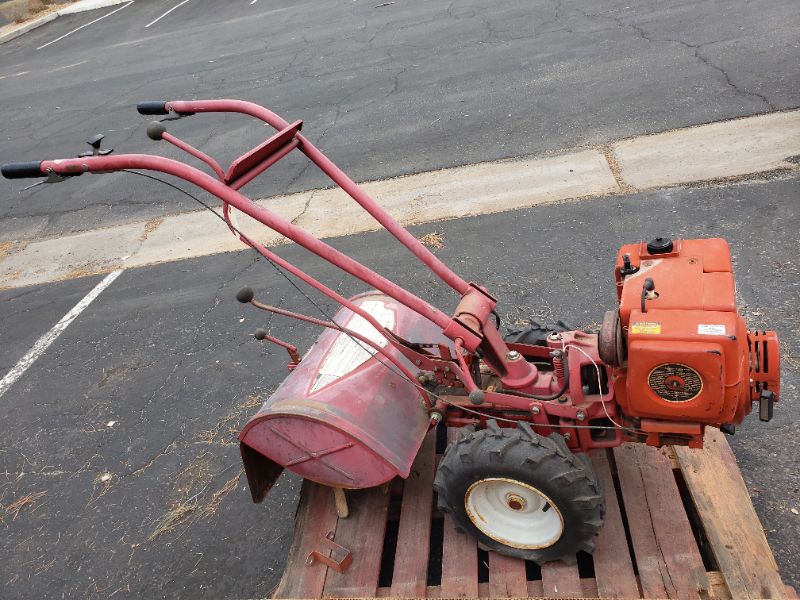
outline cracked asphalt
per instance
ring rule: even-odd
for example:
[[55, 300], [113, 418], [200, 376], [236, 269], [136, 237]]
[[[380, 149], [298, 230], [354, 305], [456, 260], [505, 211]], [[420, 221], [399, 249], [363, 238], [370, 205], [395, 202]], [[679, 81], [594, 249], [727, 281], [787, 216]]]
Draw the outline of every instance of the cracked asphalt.
[[[318, 316], [318, 312], [267, 264], [245, 251], [125, 271], [1, 399], [0, 418], [5, 425], [0, 463], [0, 502], [4, 507], [24, 496], [46, 493], [15, 516], [4, 512], [0, 542], [0, 598], [106, 598], [115, 593], [128, 598], [244, 598], [268, 596], [279, 580], [289, 546], [298, 481], [284, 475], [263, 505], [253, 505], [239, 470], [236, 432], [257, 405], [285, 376], [286, 357], [282, 349], [253, 341], [251, 331], [262, 326], [305, 351], [317, 336], [316, 329], [279, 317], [271, 318], [234, 300], [237, 289], [251, 284], [262, 301]], [[445, 247], [435, 252], [463, 276], [487, 285], [502, 300], [498, 310], [506, 324], [531, 319], [547, 324], [562, 319], [577, 327], [593, 327], [615, 300], [612, 266], [619, 244], [662, 234], [685, 237], [722, 235], [731, 241], [740, 307], [753, 327], [777, 329], [783, 346], [783, 397], [770, 424], [751, 416], [730, 440], [786, 583], [799, 585], [800, 519], [790, 511], [800, 507], [800, 458], [790, 442], [800, 436], [800, 409], [795, 401], [800, 384], [797, 237], [800, 221], [796, 208], [800, 179], [795, 175], [718, 187], [684, 187], [553, 205], [413, 227], [416, 236], [439, 231]], [[100, 280], [93, 277], [0, 293], [0, 330], [24, 350]], [[457, 299], [384, 232], [332, 239], [337, 247], [449, 311]], [[359, 293], [364, 288], [290, 244], [277, 251], [344, 295]], [[0, 343], [0, 365], [5, 373], [18, 358], [9, 346]], [[335, 309], [327, 300], [315, 298], [328, 313]]]
[[[798, 106], [800, 8], [792, 0], [664, 3], [652, 0], [635, 3], [604, 0], [587, 5], [577, 1], [495, 1], [475, 0], [383, 3], [361, 0], [267, 2], [192, 0], [148, 28], [144, 28], [168, 6], [157, 0], [138, 0], [129, 7], [44, 48], [36, 49], [113, 9], [63, 17], [4, 45], [0, 63], [0, 100], [7, 114], [0, 149], [0, 162], [73, 156], [84, 150], [83, 140], [101, 131], [117, 152], [157, 151], [173, 156], [172, 149], [147, 140], [144, 131], [148, 119], [133, 110], [138, 100], [227, 97], [242, 98], [264, 104], [290, 120], [305, 119], [304, 133], [357, 180], [375, 179], [455, 165], [548, 152], [640, 134]], [[163, 189], [122, 174], [94, 179], [89, 185], [38, 188], [20, 193], [25, 184], [0, 181], [4, 209], [0, 222], [0, 240], [48, 236], [193, 209], [190, 201], [165, 195]], [[264, 131], [241, 119], [205, 118], [176, 126], [192, 143], [225, 160], [264, 138]], [[258, 197], [315, 187], [325, 183], [320, 174], [293, 155], [247, 190]]]
[[[75, 155], [89, 136], [102, 131], [117, 152], [153, 151], [134, 103], [147, 98], [237, 97], [265, 104], [289, 119], [305, 118], [304, 132], [353, 177], [363, 180], [506, 157], [539, 154], [644, 133], [798, 106], [798, 6], [791, 2], [624, 3], [532, 2], [376, 2], [355, 1], [267, 2], [192, 0], [149, 28], [143, 27], [166, 9], [164, 2], [137, 0], [131, 7], [40, 50], [36, 48], [92, 20], [104, 11], [62, 18], [2, 46], [0, 97], [7, 115], [0, 147], [0, 162]], [[318, 334], [314, 328], [261, 314], [234, 301], [236, 290], [249, 284], [269, 303], [317, 314], [272, 268], [245, 251], [126, 271], [86, 310], [0, 400], [3, 439], [0, 451], [0, 598], [239, 598], [268, 596], [278, 582], [289, 546], [299, 481], [285, 474], [263, 505], [253, 505], [240, 474], [235, 432], [285, 375], [284, 351], [257, 343], [248, 335], [259, 325], [306, 350]], [[619, 244], [660, 235], [727, 237], [732, 245], [741, 308], [755, 327], [777, 329], [783, 345], [783, 400], [769, 425], [750, 417], [730, 441], [786, 583], [800, 586], [800, 516], [800, 458], [791, 441], [800, 437], [797, 286], [800, 177], [779, 173], [771, 179], [624, 194], [414, 227], [413, 234], [442, 233], [445, 247], [435, 252], [463, 276], [484, 283], [501, 298], [500, 312], [507, 323], [526, 318], [592, 327], [615, 302], [612, 263]], [[0, 241], [48, 236], [195, 208], [167, 188], [122, 175], [108, 175], [18, 193], [24, 185], [1, 180]], [[0, 374], [5, 372], [101, 279], [93, 277], [0, 292]], [[331, 243], [449, 311], [455, 299], [383, 232], [334, 239]], [[246, 120], [206, 117], [167, 125], [224, 161], [265, 134]], [[323, 180], [291, 156], [248, 190], [254, 197], [315, 187]], [[294, 246], [281, 246], [278, 252], [344, 295], [364, 289]], [[11, 512], [7, 508], [26, 496], [32, 501]]]

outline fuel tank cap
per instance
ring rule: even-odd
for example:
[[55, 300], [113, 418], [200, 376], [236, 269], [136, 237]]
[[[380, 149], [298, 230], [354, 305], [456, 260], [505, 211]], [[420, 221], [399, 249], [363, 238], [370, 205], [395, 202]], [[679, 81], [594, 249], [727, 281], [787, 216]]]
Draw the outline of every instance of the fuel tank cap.
[[662, 237], [656, 237], [656, 238], [647, 243], [647, 250], [650, 255], [669, 253], [673, 251], [673, 242], [670, 238]]

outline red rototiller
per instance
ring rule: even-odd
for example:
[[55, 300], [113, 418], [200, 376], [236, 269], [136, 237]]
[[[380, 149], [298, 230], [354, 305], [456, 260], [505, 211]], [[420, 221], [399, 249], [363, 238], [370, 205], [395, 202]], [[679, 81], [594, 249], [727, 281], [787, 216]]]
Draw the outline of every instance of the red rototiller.
[[[485, 287], [460, 278], [376, 203], [300, 133], [302, 120], [291, 124], [261, 106], [236, 100], [140, 102], [138, 112], [173, 119], [204, 112], [240, 112], [264, 121], [278, 133], [235, 160], [226, 171], [210, 157], [167, 132], [163, 122], [153, 122], [146, 132], [151, 139], [167, 141], [211, 167], [213, 175], [178, 161], [151, 155], [111, 155], [100, 147], [102, 135], [89, 141], [93, 149], [77, 158], [2, 165], [6, 178], [45, 177], [50, 183], [83, 174], [141, 169], [171, 174], [198, 186], [222, 200], [220, 216], [240, 239], [280, 268], [342, 305], [334, 317], [315, 318], [259, 303], [250, 289], [242, 289], [236, 298], [255, 307], [326, 328], [302, 359], [294, 346], [259, 331], [255, 334], [288, 350], [290, 374], [239, 434], [241, 452], [253, 500], [260, 503], [284, 468], [338, 490], [379, 486], [398, 476], [406, 478], [427, 431], [439, 425], [464, 428], [459, 440], [449, 445], [439, 464], [435, 484], [440, 509], [451, 515], [457, 527], [475, 535], [482, 547], [540, 563], [557, 559], [574, 560], [577, 551], [591, 552], [604, 515], [603, 495], [585, 451], [634, 442], [702, 447], [704, 428], [709, 425], [731, 433], [758, 401], [760, 420], [769, 421], [779, 393], [779, 344], [774, 331], [750, 331], [737, 311], [729, 247], [723, 239], [673, 240], [663, 238], [622, 246], [614, 268], [619, 307], [606, 313], [599, 333], [533, 329], [502, 337], [496, 300]], [[238, 190], [295, 149], [301, 151], [459, 296], [451, 316], [242, 195]], [[238, 230], [230, 209], [243, 212], [377, 290], [346, 299]]]

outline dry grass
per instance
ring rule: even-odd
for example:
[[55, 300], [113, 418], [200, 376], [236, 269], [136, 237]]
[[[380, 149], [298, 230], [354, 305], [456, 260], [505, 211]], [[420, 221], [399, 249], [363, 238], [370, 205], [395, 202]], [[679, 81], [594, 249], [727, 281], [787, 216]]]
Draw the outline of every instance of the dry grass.
[[43, 497], [47, 494], [47, 490], [26, 495], [19, 498], [17, 500], [5, 507], [5, 514], [10, 515], [12, 521], [16, 520], [20, 513], [25, 507], [34, 505]]
[[161, 535], [172, 530], [187, 519], [194, 512], [197, 507], [197, 499], [193, 498], [184, 502], [177, 504], [162, 517], [158, 522], [154, 530], [148, 538], [148, 541], [152, 541]]
[[198, 511], [199, 518], [203, 518], [211, 516], [216, 513], [225, 497], [236, 488], [243, 472], [241, 469], [238, 474], [225, 483], [225, 485], [212, 495], [208, 503]]
[[175, 474], [172, 480], [172, 487], [173, 491], [171, 498], [176, 504], [184, 498], [188, 497], [198, 490], [201, 492], [207, 488], [219, 472], [220, 466], [211, 452], [204, 451], [189, 462], [184, 469]]
[[90, 262], [74, 268], [64, 276], [58, 278], [62, 280], [68, 280], [83, 277], [108, 273], [114, 269], [107, 266], [103, 266], [96, 261], [88, 261]]
[[112, 473], [108, 472], [104, 472], [98, 474], [93, 481], [93, 489], [85, 507], [85, 509], [91, 506], [101, 498], [107, 494], [111, 489], [114, 477]]
[[604, 156], [613, 175], [619, 187], [619, 192], [625, 194], [637, 191], [623, 179], [621, 168], [616, 158], [613, 153], [613, 148], [609, 145], [598, 146], [598, 149]]
[[148, 238], [151, 233], [157, 229], [164, 220], [162, 217], [158, 217], [150, 220], [146, 222], [143, 233], [140, 237], [140, 241], [143, 242]]
[[[169, 509], [156, 523], [154, 529], [147, 539], [151, 541], [185, 523], [207, 518], [216, 514], [226, 496], [236, 489], [243, 473], [241, 469], [235, 476], [225, 482], [217, 491], [210, 493], [213, 480], [231, 469], [233, 465], [219, 471], [211, 452], [205, 451], [195, 458], [181, 471], [174, 478], [173, 496], [176, 500]], [[262, 400], [259, 395], [249, 395], [245, 401], [216, 423], [211, 429], [202, 431], [197, 435], [196, 443], [226, 446], [236, 443], [240, 422], [254, 409], [261, 406]]]
[[249, 412], [256, 408], [261, 406], [262, 400], [259, 395], [251, 395], [247, 397], [246, 401], [218, 422], [210, 429], [199, 432], [197, 439], [199, 443], [212, 444], [218, 444], [222, 446], [228, 446], [237, 443], [238, 435], [242, 418], [249, 416]]
[[208, 484], [199, 492], [186, 500], [177, 503], [157, 522], [153, 531], [148, 537], [148, 541], [152, 541], [160, 536], [173, 530], [196, 514], [197, 519], [208, 518], [216, 513], [225, 497], [236, 488], [243, 472], [242, 468], [238, 473], [224, 484], [221, 488], [212, 494], [206, 504], [201, 505], [199, 499], [208, 486]]
[[0, 243], [0, 260], [4, 259], [10, 252], [14, 244], [12, 241], [5, 241]]
[[0, 13], [7, 19], [17, 23], [21, 23], [38, 14], [48, 10], [52, 6], [59, 3], [55, 0], [9, 0], [0, 7]]
[[427, 246], [435, 249], [439, 249], [444, 248], [444, 239], [442, 233], [434, 231], [430, 233], [426, 234], [419, 238], [419, 241], [423, 244]]

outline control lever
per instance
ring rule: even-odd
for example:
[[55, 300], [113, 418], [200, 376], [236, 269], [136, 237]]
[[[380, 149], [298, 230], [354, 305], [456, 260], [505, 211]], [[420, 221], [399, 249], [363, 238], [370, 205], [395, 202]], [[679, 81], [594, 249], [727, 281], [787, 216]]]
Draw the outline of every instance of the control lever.
[[66, 180], [68, 176], [61, 175], [57, 173], [50, 169], [47, 169], [47, 174], [46, 178], [28, 186], [24, 187], [21, 191], [25, 191], [39, 185], [46, 184], [58, 183]]
[[170, 107], [168, 112], [166, 116], [159, 120], [163, 121], [171, 121], [178, 120], [187, 116], [193, 115], [195, 113], [179, 113]]
[[658, 298], [658, 294], [655, 290], [655, 286], [654, 281], [650, 278], [646, 278], [643, 285], [642, 289], [641, 300], [641, 311], [643, 314], [647, 312], [646, 304], [646, 300], [653, 300]]
[[113, 152], [113, 149], [101, 150], [102, 140], [106, 137], [102, 134], [97, 134], [85, 142], [91, 146], [92, 150], [79, 154], [78, 157], [81, 158], [93, 156], [106, 156]]

